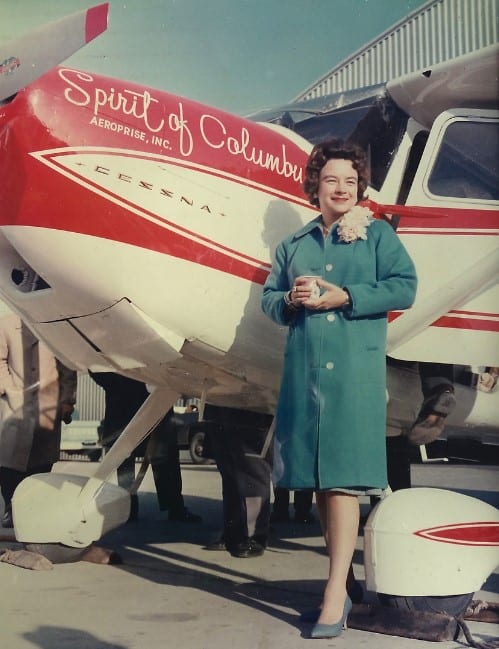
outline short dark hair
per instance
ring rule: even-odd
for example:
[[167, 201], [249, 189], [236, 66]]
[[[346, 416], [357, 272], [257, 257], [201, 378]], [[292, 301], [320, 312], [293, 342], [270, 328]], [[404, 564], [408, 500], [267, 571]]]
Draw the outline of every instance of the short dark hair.
[[352, 143], [344, 141], [340, 139], [332, 139], [330, 140], [316, 144], [312, 150], [305, 168], [305, 179], [303, 185], [303, 189], [311, 204], [317, 207], [319, 206], [318, 195], [319, 179], [321, 170], [330, 159], [343, 159], [350, 160], [358, 175], [358, 182], [357, 201], [361, 201], [368, 186], [368, 181], [369, 173], [366, 153], [358, 146]]

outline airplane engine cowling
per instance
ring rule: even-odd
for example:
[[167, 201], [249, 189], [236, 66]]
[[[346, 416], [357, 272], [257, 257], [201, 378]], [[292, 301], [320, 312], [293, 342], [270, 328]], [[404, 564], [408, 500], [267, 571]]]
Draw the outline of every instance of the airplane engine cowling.
[[480, 589], [499, 562], [499, 510], [483, 501], [447, 490], [421, 487], [397, 491], [379, 503], [370, 515], [364, 530], [364, 557], [367, 589], [380, 593], [403, 596], [445, 596], [472, 593]]

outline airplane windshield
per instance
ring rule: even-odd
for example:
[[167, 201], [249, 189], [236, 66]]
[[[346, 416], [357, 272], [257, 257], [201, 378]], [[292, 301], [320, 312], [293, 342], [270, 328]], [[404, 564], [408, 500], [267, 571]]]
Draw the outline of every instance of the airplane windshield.
[[387, 175], [392, 159], [406, 128], [408, 116], [398, 108], [385, 91], [383, 86], [375, 86], [361, 90], [328, 96], [269, 111], [264, 111], [250, 116], [252, 120], [276, 123], [291, 129], [313, 144], [335, 137], [355, 142], [368, 151], [371, 170], [370, 185], [379, 191]]

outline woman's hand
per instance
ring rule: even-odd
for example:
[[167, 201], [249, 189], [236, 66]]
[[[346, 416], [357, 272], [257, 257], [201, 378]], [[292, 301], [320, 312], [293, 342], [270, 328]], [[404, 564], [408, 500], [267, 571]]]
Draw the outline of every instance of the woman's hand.
[[295, 278], [293, 286], [289, 294], [290, 300], [294, 307], [298, 308], [302, 306], [309, 306], [309, 304], [315, 304], [316, 299], [313, 299], [319, 290], [318, 285], [320, 278], [313, 276], [299, 276]]
[[314, 310], [326, 310], [340, 308], [349, 302], [349, 294], [342, 288], [334, 284], [328, 282], [318, 277], [315, 281], [321, 290], [321, 294], [319, 298], [310, 300], [308, 296], [302, 303], [304, 307]]

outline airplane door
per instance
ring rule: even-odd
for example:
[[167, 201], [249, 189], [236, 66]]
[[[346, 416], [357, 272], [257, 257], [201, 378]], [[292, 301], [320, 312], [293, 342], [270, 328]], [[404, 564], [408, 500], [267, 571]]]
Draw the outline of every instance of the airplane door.
[[497, 282], [499, 274], [499, 161], [499, 113], [494, 111], [463, 109], [442, 113], [433, 124], [405, 204], [444, 208], [444, 215], [403, 219], [398, 231], [416, 264], [419, 280], [418, 294], [411, 316], [425, 304], [448, 304], [448, 308], [427, 327], [397, 347], [397, 356], [435, 362], [490, 366], [499, 364], [499, 346], [496, 341], [499, 330], [499, 288]]

